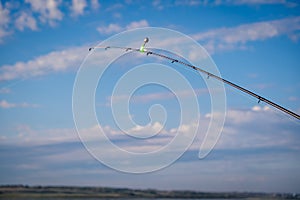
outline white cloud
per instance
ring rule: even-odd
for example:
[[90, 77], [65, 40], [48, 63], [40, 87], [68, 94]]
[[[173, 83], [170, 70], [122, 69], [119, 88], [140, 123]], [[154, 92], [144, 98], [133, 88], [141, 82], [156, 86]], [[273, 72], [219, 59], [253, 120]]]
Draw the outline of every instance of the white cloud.
[[117, 24], [112, 23], [112, 24], [107, 25], [109, 26], [98, 27], [97, 30], [99, 33], [104, 34], [110, 34], [119, 32], [123, 30], [123, 28]]
[[0, 103], [0, 108], [8, 109], [11, 108], [18, 108], [16, 107], [23, 108], [28, 108], [30, 107], [35, 108], [40, 106], [36, 104], [31, 104], [23, 102], [24, 103], [12, 103], [8, 102], [5, 100], [1, 100]]
[[62, 20], [63, 16], [63, 14], [59, 9], [60, 3], [61, 5], [61, 0], [49, 0], [45, 1], [35, 0], [25, 0], [25, 2], [30, 4], [33, 11], [37, 13], [39, 13], [41, 22], [45, 23], [49, 23], [51, 26], [55, 25], [56, 22]]
[[70, 69], [77, 69], [82, 61], [84, 57], [87, 53], [87, 49], [82, 47], [78, 47], [60, 51], [55, 51], [45, 55], [40, 56], [32, 60], [25, 62], [18, 62], [13, 65], [5, 65], [0, 68], [0, 81], [4, 81], [16, 79], [21, 78], [27, 78], [39, 76], [55, 72], [61, 72], [66, 71]]
[[8, 32], [8, 25], [10, 22], [10, 15], [9, 17], [10, 12], [7, 8], [3, 7], [1, 0], [0, 2], [0, 42], [2, 42], [3, 38], [11, 33], [10, 32], [9, 30]]
[[73, 15], [77, 16], [78, 15], [82, 15], [84, 14], [84, 10], [87, 6], [87, 4], [86, 0], [72, 0], [71, 10]]
[[102, 34], [110, 34], [120, 32], [126, 30], [138, 28], [147, 27], [149, 26], [149, 23], [145, 20], [142, 20], [138, 21], [134, 21], [124, 27], [123, 27], [118, 24], [113, 23], [108, 25], [109, 26], [102, 26], [97, 28], [97, 31]]
[[149, 26], [148, 22], [145, 20], [141, 20], [139, 21], [134, 21], [130, 23], [130, 24], [126, 26], [126, 30], [138, 28], [147, 27]]
[[151, 124], [150, 123], [145, 126], [137, 125], [136, 126], [132, 128], [127, 131], [125, 131], [133, 136], [141, 138], [147, 138], [153, 136], [162, 132], [164, 127], [163, 126], [162, 124], [158, 122], [153, 122], [155, 123]]
[[32, 30], [37, 30], [37, 23], [34, 17], [30, 14], [26, 12], [21, 12], [18, 18], [16, 19], [15, 24], [16, 28], [22, 31], [26, 28], [28, 28]]
[[259, 106], [255, 106], [251, 108], [253, 109], [251, 110], [256, 111], [261, 111], [263, 109]]
[[287, 35], [291, 40], [296, 40], [300, 37], [299, 33], [300, 27], [300, 17], [292, 17], [278, 20], [268, 21], [246, 24], [231, 28], [222, 28], [216, 29], [209, 31], [192, 35], [193, 38], [203, 44], [210, 53], [213, 53], [217, 51], [220, 51], [236, 49], [244, 49], [247, 42], [255, 41], [264, 40], [276, 37], [283, 35]]
[[[78, 69], [89, 52], [88, 50], [88, 46], [82, 46], [78, 47], [72, 47], [64, 50], [54, 51], [44, 55], [41, 55], [25, 62], [17, 62], [11, 65], [6, 65], [0, 66], [0, 81], [7, 81], [17, 79], [25, 79], [42, 76], [53, 73], [62, 73], [66, 72], [75, 71]], [[119, 52], [113, 52], [108, 55], [105, 51], [101, 52], [98, 52], [97, 57], [91, 57], [94, 59], [89, 59], [89, 65], [93, 65], [102, 66], [119, 54]], [[103, 56], [103, 59], [97, 59], [102, 56]]]

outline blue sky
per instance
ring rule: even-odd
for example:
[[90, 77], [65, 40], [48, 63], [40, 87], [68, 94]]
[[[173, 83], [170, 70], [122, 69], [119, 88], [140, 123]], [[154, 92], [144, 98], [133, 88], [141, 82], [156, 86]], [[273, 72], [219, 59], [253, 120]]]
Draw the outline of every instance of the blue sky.
[[[196, 92], [201, 114], [199, 121], [200, 130], [195, 141], [181, 158], [167, 168], [147, 174], [129, 174], [116, 171], [107, 167], [96, 160], [88, 153], [77, 136], [72, 110], [72, 94], [77, 72], [88, 53], [88, 48], [122, 31], [145, 27], [159, 27], [173, 29], [189, 36], [195, 40], [207, 50], [224, 78], [241, 85], [300, 114], [300, 82], [299, 78], [300, 38], [300, 6], [298, 1], [278, 0], [237, 1], [233, 0], [205, 1], [121, 1], [75, 0], [71, 1], [49, 0], [45, 3], [39, 0], [11, 1], [2, 0], [0, 6], [0, 137], [0, 184], [85, 185], [142, 188], [169, 189], [185, 189], [207, 191], [255, 191], [278, 192], [300, 192], [299, 121], [288, 116], [233, 89], [226, 87], [227, 114], [224, 127], [215, 149], [204, 159], [198, 160], [198, 150], [209, 122], [210, 114], [210, 97], [202, 78], [191, 71], [179, 70], [184, 76], [189, 77]], [[102, 126], [115, 143], [130, 150], [145, 151], [164, 145], [172, 136], [173, 130], [177, 128], [185, 133], [195, 126], [194, 122], [184, 124], [178, 128], [178, 103], [169, 90], [156, 85], [144, 87], [136, 91], [130, 105], [132, 117], [140, 126], [128, 127], [128, 131], [144, 134], [161, 129], [163, 136], [152, 138], [149, 144], [129, 139], [114, 125], [109, 104], [111, 85], [115, 84], [114, 80], [130, 69], [130, 65], [117, 70], [118, 61], [107, 71], [107, 86], [100, 84], [102, 90], [97, 90], [95, 107]], [[148, 109], [155, 104], [163, 105], [169, 117], [165, 128], [159, 120], [149, 125]], [[158, 62], [153, 58], [139, 58], [134, 62]], [[123, 59], [131, 60], [136, 58], [131, 54]], [[94, 133], [94, 126], [85, 132]], [[178, 91], [183, 96], [188, 94], [183, 91]], [[119, 102], [124, 96], [119, 96]]]

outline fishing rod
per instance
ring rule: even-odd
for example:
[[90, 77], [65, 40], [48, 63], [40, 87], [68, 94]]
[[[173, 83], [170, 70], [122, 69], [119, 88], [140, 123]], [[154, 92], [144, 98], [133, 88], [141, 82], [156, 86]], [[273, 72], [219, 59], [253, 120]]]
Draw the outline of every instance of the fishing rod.
[[145, 45], [149, 42], [149, 38], [147, 36], [144, 40], [144, 42], [139, 49], [137, 48], [124, 47], [114, 46], [107, 46], [103, 47], [99, 46], [89, 48], [89, 51], [92, 51], [94, 49], [99, 48], [107, 50], [110, 49], [121, 49], [127, 51], [133, 51], [137, 52], [144, 53], [148, 56], [148, 55], [152, 55], [160, 57], [171, 61], [171, 63], [176, 63], [192, 68], [192, 69], [200, 72], [205, 74], [209, 77], [212, 77], [229, 85], [237, 89], [258, 99], [258, 103], [262, 102], [261, 101], [266, 103], [270, 105], [299, 120], [300, 120], [300, 116], [294, 112], [291, 111], [267, 99], [253, 92], [238, 85], [220, 77], [205, 70], [201, 68], [180, 60], [152, 51], [145, 49]]

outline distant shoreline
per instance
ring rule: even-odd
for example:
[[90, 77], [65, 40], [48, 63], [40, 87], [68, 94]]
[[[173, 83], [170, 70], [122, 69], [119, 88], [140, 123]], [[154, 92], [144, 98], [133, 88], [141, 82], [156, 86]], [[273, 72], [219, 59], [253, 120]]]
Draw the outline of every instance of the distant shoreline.
[[252, 198], [259, 199], [300, 199], [300, 194], [292, 194], [286, 193], [282, 194], [278, 193], [264, 193], [242, 192], [203, 192], [180, 190], [174, 190], [166, 191], [168, 190], [140, 189], [117, 188], [101, 187], [58, 186], [38, 186], [16, 185], [2, 185], [0, 188], [0, 199], [7, 198], [75, 198], [138, 198], [153, 199], [158, 198], [175, 199], [179, 198], [184, 199], [203, 199], [201, 198], [210, 199], [248, 199]]

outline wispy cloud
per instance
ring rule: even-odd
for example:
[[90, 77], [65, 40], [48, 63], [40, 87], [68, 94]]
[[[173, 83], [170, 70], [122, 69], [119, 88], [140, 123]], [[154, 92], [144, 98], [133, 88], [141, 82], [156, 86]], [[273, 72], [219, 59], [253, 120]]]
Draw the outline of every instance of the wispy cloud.
[[106, 34], [104, 35], [115, 33], [126, 30], [137, 28], [148, 27], [149, 25], [148, 21], [146, 20], [142, 20], [138, 21], [134, 21], [125, 26], [124, 27], [118, 24], [113, 23], [106, 26], [101, 26], [97, 28], [97, 31], [102, 34]]
[[0, 108], [6, 109], [13, 108], [35, 108], [40, 106], [36, 104], [30, 104], [25, 102], [21, 103], [11, 103], [5, 100], [1, 100], [0, 103]]
[[162, 10], [166, 8], [177, 6], [183, 6], [200, 7], [198, 6], [204, 7], [208, 6], [212, 7], [223, 6], [223, 5], [230, 6], [250, 6], [271, 5], [283, 5], [287, 7], [294, 7], [299, 5], [296, 1], [280, 0], [209, 0], [211, 1], [203, 0], [182, 0], [168, 1], [154, 0], [156, 1], [152, 1], [152, 6], [158, 10]]
[[250, 0], [252, 1], [246, 0], [229, 0], [219, 1], [217, 0], [213, 2], [215, 3], [213, 4], [218, 5], [224, 4], [229, 5], [246, 5], [250, 6], [257, 5], [264, 5], [279, 4], [284, 5], [290, 7], [296, 6], [298, 5], [296, 1], [293, 2], [288, 0]]
[[192, 35], [193, 38], [203, 44], [210, 53], [215, 53], [213, 52], [220, 51], [247, 48], [245, 43], [264, 40], [284, 35], [288, 36], [292, 40], [297, 41], [300, 36], [299, 34], [300, 26], [300, 17], [292, 17], [278, 20], [260, 22], [240, 25], [240, 26], [229, 28], [221, 28], [212, 30], [205, 32], [199, 33]]
[[180, 98], [187, 98], [192, 97], [195, 95], [199, 96], [204, 94], [208, 94], [208, 90], [206, 89], [196, 89], [192, 91], [182, 90], [180, 91], [176, 91], [176, 94], [175, 94], [171, 92], [159, 92], [151, 93], [140, 95], [132, 95], [134, 96], [124, 95], [112, 96], [106, 99], [109, 101], [108, 103], [107, 101], [107, 105], [110, 105], [110, 101], [113, 100], [115, 103], [119, 101], [122, 101], [130, 99], [133, 103], [144, 103], [159, 100], [166, 100]]

